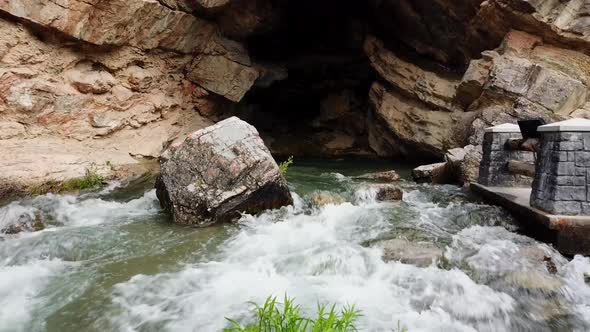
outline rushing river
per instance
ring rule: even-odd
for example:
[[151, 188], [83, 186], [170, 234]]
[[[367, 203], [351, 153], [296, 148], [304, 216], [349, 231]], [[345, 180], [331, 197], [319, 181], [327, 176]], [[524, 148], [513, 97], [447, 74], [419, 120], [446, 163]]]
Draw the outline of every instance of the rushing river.
[[[262, 302], [271, 293], [280, 297], [286, 293], [311, 312], [319, 302], [354, 305], [363, 312], [357, 326], [363, 331], [393, 331], [399, 324], [411, 331], [590, 331], [590, 259], [582, 257], [565, 258], [549, 246], [518, 234], [513, 219], [501, 209], [483, 204], [457, 187], [420, 185], [407, 181], [401, 183], [405, 193], [404, 202], [376, 203], [367, 183], [357, 179], [356, 175], [386, 168], [383, 164], [336, 161], [319, 163], [299, 161], [289, 171], [289, 182], [295, 197], [295, 206], [253, 217], [245, 215], [238, 225], [223, 225], [202, 229], [174, 226], [160, 209], [154, 191], [146, 185], [129, 188], [110, 187], [99, 193], [76, 196], [48, 195], [11, 203], [0, 208], [0, 230], [12, 217], [24, 214], [44, 217], [51, 225], [42, 232], [0, 236], [0, 331], [221, 331], [226, 325], [225, 317], [249, 319], [248, 301]], [[384, 261], [378, 241], [400, 237], [414, 242], [434, 244], [444, 252], [443, 258], [427, 267]], [[320, 190], [344, 197], [346, 202], [317, 207], [309, 199]], [[548, 268], [548, 258], [555, 269]], [[407, 170], [399, 169], [407, 177]]]

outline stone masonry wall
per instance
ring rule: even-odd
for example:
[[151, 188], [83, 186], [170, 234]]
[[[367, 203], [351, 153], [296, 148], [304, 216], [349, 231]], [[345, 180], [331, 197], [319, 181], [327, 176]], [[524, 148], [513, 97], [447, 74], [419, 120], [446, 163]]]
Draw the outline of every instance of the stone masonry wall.
[[545, 132], [543, 136], [536, 166], [537, 172], [533, 184], [531, 196], [531, 206], [535, 207], [554, 214], [573, 215], [590, 215], [590, 193], [588, 192], [590, 179], [590, 132]]
[[534, 162], [534, 156], [532, 152], [524, 151], [513, 151], [505, 148], [505, 144], [508, 139], [522, 139], [521, 133], [493, 132], [488, 132], [484, 134], [483, 149], [483, 158], [480, 167], [480, 172], [479, 183], [488, 186], [529, 186], [532, 182], [531, 178], [519, 175], [513, 175], [508, 173], [507, 164], [509, 160], [516, 160], [526, 162]]

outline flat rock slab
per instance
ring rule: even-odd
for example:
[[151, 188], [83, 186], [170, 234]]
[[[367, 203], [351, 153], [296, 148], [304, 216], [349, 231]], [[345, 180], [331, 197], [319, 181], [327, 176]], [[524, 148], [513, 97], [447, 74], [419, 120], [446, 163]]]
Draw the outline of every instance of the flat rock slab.
[[470, 189], [491, 204], [500, 206], [512, 213], [524, 229], [525, 233], [539, 240], [551, 243], [555, 246], [557, 250], [566, 255], [590, 255], [590, 216], [575, 216], [553, 215], [530, 206], [530, 200], [531, 188], [499, 187], [489, 187], [475, 183], [471, 183]]
[[450, 177], [449, 174], [449, 170], [446, 162], [438, 163], [420, 166], [412, 170], [412, 176], [416, 182], [421, 183], [435, 183], [440, 184], [448, 182]]
[[20, 139], [0, 140], [0, 150], [3, 154], [0, 160], [0, 200], [7, 199], [16, 196], [25, 194], [34, 188], [50, 181], [62, 181], [73, 178], [84, 176], [87, 169], [94, 169], [103, 176], [125, 178], [126, 174], [147, 172], [146, 165], [131, 157], [127, 151], [116, 149], [107, 145], [84, 143], [73, 140], [68, 140], [49, 137], [40, 137], [32, 139]]

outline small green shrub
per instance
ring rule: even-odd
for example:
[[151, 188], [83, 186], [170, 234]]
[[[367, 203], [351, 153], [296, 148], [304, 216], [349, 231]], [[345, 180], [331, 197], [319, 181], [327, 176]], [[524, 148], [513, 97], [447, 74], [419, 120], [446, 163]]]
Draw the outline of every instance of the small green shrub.
[[342, 332], [357, 331], [354, 325], [356, 319], [360, 316], [360, 312], [352, 306], [344, 307], [341, 312], [337, 312], [335, 304], [329, 308], [324, 305], [318, 305], [317, 313], [317, 317], [314, 319], [303, 317], [301, 311], [301, 307], [295, 304], [293, 299], [285, 296], [283, 304], [276, 301], [276, 297], [268, 297], [262, 306], [252, 303], [256, 317], [256, 322], [244, 326], [232, 319], [226, 318], [232, 326], [225, 329], [224, 332]]
[[115, 169], [114, 165], [113, 164], [110, 160], [107, 160], [105, 164], [106, 166], [110, 168], [110, 170], [114, 171]]
[[72, 191], [90, 189], [100, 187], [105, 181], [104, 177], [98, 174], [95, 167], [91, 167], [86, 169], [86, 173], [84, 177], [70, 179], [63, 182], [61, 187], [61, 191]]
[[397, 326], [394, 331], [395, 332], [408, 332], [408, 328], [406, 326], [402, 326], [400, 321], [397, 322]]
[[287, 160], [280, 163], [279, 166], [279, 167], [281, 174], [286, 175], [289, 167], [293, 164], [294, 158], [293, 160], [293, 156], [290, 156]]
[[52, 180], [40, 186], [34, 188], [30, 191], [34, 195], [39, 195], [47, 193], [57, 193], [97, 188], [102, 186], [105, 182], [105, 178], [97, 173], [96, 167], [93, 163], [92, 167], [86, 169], [86, 174], [82, 177], [69, 179], [62, 182]]

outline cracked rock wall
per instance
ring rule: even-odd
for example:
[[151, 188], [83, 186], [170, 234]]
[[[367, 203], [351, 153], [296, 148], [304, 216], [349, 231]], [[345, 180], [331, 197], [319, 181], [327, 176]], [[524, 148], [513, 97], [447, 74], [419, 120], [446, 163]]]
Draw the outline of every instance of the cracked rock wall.
[[[281, 80], [289, 79], [280, 62], [259, 64], [250, 58], [249, 37], [259, 33], [278, 33], [272, 38], [282, 38], [275, 24], [282, 19], [290, 0], [0, 0], [0, 128], [0, 148], [6, 157], [0, 162], [0, 196], [51, 180], [61, 180], [82, 175], [90, 165], [98, 165], [99, 170], [107, 175], [159, 156], [168, 145], [188, 132], [211, 124], [215, 120], [231, 115], [236, 106], [242, 105], [247, 92], [273, 85], [275, 75]], [[364, 42], [364, 53], [378, 76], [364, 100], [360, 99], [350, 111], [342, 111], [338, 105], [351, 103], [323, 103], [319, 109], [329, 106], [330, 122], [322, 126], [341, 126], [346, 136], [326, 144], [322, 151], [345, 151], [354, 153], [359, 140], [379, 156], [441, 159], [448, 149], [481, 144], [484, 127], [520, 119], [540, 117], [552, 121], [573, 117], [589, 117], [590, 53], [589, 2], [584, 0], [438, 0], [427, 3], [405, 0], [371, 0], [366, 2], [366, 18], [355, 17], [353, 37]], [[363, 124], [361, 130], [347, 130], [349, 120], [338, 121], [337, 114]], [[307, 30], [297, 37], [305, 38]]]
[[136, 164], [147, 158], [156, 158], [174, 140], [188, 132], [213, 123], [201, 114], [207, 114], [225, 102], [239, 102], [259, 75], [242, 44], [222, 36], [216, 22], [193, 15], [192, 10], [209, 10], [224, 6], [228, 1], [188, 1], [116, 0], [111, 1], [17, 0], [9, 1], [1, 0], [0, 5], [0, 141], [0, 148], [6, 157], [0, 164], [0, 193], [28, 188], [52, 180], [61, 180], [82, 175], [90, 165], [97, 165], [101, 173], [112, 174], [112, 170]]

